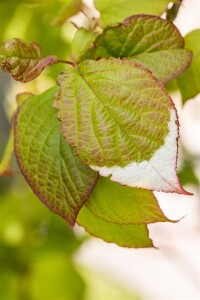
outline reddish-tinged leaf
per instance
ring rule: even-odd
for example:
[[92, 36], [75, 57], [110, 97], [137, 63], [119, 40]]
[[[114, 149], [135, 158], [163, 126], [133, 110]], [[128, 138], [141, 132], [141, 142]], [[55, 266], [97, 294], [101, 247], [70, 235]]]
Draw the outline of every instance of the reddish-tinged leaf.
[[61, 87], [60, 95], [55, 105], [59, 110], [59, 118], [62, 123], [62, 132], [66, 140], [77, 148], [77, 152], [81, 159], [95, 170], [99, 171], [101, 176], [107, 176], [111, 175], [111, 179], [124, 185], [171, 192], [184, 193], [176, 174], [177, 141], [178, 135], [178, 120], [174, 105], [161, 83], [154, 77], [150, 71], [131, 61], [111, 58], [96, 61], [88, 60], [81, 62], [77, 67], [68, 66], [65, 72], [59, 75], [58, 82]]
[[0, 48], [0, 61], [1, 69], [6, 72], [10, 75], [16, 80], [22, 82], [27, 82], [32, 80], [39, 76], [44, 69], [46, 67], [58, 62], [57, 57], [53, 56], [49, 56], [45, 58], [42, 58], [40, 46], [36, 43], [32, 42], [28, 43], [18, 38], [14, 38], [3, 43]]
[[57, 88], [53, 88], [38, 96], [34, 96], [30, 98], [21, 106], [16, 115], [14, 126], [15, 130], [15, 152], [20, 169], [26, 180], [34, 192], [45, 205], [54, 212], [58, 214], [69, 222], [72, 226], [76, 219], [78, 213], [83, 204], [87, 201], [94, 186], [98, 178], [98, 174], [89, 168], [87, 165], [83, 164], [79, 158], [73, 155], [73, 148], [69, 146], [61, 135], [61, 125], [56, 119], [57, 112], [52, 106]]
[[135, 15], [125, 20], [123, 23], [107, 27], [96, 39], [80, 60], [89, 59], [107, 58], [111, 57], [122, 58], [127, 58], [143, 65], [154, 73], [157, 77], [160, 80], [164, 83], [181, 74], [189, 65], [191, 61], [192, 55], [191, 51], [184, 49], [184, 40], [177, 28], [171, 22], [155, 16], [145, 15]]

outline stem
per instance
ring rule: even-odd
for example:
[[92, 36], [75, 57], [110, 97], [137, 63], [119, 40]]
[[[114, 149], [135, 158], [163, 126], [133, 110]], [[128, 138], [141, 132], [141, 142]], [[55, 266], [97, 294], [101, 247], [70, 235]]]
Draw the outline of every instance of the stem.
[[57, 59], [56, 63], [63, 63], [72, 65], [74, 67], [76, 64], [73, 62], [67, 60], [61, 59]]
[[175, 2], [170, 9], [167, 9], [166, 14], [166, 19], [172, 21], [174, 21], [178, 14], [180, 8], [182, 4], [183, 0], [179, 0], [176, 4]]

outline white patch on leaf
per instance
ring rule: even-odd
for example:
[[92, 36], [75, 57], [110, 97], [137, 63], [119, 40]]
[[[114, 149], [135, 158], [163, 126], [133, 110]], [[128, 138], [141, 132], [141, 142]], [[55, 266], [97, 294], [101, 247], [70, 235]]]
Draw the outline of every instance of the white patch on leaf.
[[164, 143], [154, 154], [149, 161], [146, 160], [140, 163], [136, 163], [134, 162], [129, 164], [124, 167], [116, 166], [111, 167], [107, 167], [89, 166], [93, 169], [99, 172], [101, 176], [107, 176], [111, 175], [111, 180], [118, 182], [123, 185], [134, 187], [138, 187], [145, 188], [150, 190], [154, 190], [167, 192], [186, 193], [182, 188], [178, 179], [176, 172], [177, 143], [178, 133], [178, 125], [176, 124], [177, 118], [176, 113], [173, 108], [170, 112], [170, 120], [168, 124], [169, 132], [165, 138]]

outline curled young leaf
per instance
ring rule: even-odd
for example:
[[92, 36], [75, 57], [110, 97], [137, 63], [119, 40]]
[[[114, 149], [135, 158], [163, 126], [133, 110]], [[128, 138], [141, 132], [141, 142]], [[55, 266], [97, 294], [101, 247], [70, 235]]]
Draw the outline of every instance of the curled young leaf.
[[91, 47], [85, 53], [80, 60], [89, 59], [93, 59], [113, 57], [120, 58], [127, 58], [143, 65], [154, 73], [157, 77], [160, 80], [164, 83], [181, 74], [189, 65], [191, 61], [192, 55], [190, 51], [184, 48], [184, 40], [177, 28], [171, 22], [155, 16], [143, 15], [138, 15], [127, 18], [123, 23], [107, 27], [96, 39]]
[[83, 164], [79, 158], [73, 155], [73, 148], [69, 146], [61, 135], [60, 130], [61, 125], [56, 118], [57, 112], [52, 106], [57, 88], [53, 88], [40, 95], [31, 97], [21, 106], [16, 115], [14, 124], [15, 134], [15, 152], [20, 169], [26, 180], [34, 192], [39, 198], [48, 208], [68, 221], [70, 225], [74, 224], [77, 215], [83, 204], [87, 201], [94, 186], [98, 178], [98, 174], [89, 168], [87, 165]]
[[176, 111], [173, 103], [163, 86], [147, 69], [131, 61], [111, 58], [113, 59], [102, 59], [98, 61], [87, 60], [82, 62], [76, 67], [68, 66], [65, 72], [59, 75], [58, 84], [62, 87], [55, 105], [59, 110], [58, 116], [62, 123], [62, 133], [70, 145], [74, 145], [80, 158], [103, 176], [111, 175], [111, 179], [124, 185], [171, 192], [184, 193], [177, 177], [176, 170], [178, 122]]
[[58, 58], [54, 56], [50, 56], [42, 58], [41, 54], [41, 50], [40, 46], [36, 43], [32, 42], [28, 43], [18, 38], [14, 38], [9, 40], [8, 40], [3, 43], [0, 48], [0, 60], [1, 70], [5, 71], [17, 81], [23, 82], [27, 82], [32, 80], [39, 76], [44, 69], [46, 67], [58, 62]]

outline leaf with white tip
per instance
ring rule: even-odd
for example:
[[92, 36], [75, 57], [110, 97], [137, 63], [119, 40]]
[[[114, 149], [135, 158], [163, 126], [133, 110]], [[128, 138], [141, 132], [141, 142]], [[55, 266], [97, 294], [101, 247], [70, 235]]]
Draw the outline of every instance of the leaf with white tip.
[[123, 23], [107, 27], [96, 39], [80, 60], [89, 59], [107, 58], [110, 57], [123, 58], [125, 57], [141, 64], [152, 71], [157, 77], [160, 80], [164, 83], [176, 77], [184, 71], [189, 65], [191, 61], [192, 55], [190, 51], [184, 48], [184, 40], [177, 28], [171, 22], [155, 16], [143, 15], [138, 15], [127, 18]]
[[76, 67], [68, 66], [65, 72], [59, 75], [58, 83], [61, 87], [60, 93], [55, 105], [59, 110], [59, 118], [62, 123], [62, 133], [69, 144], [77, 147], [76, 151], [82, 161], [90, 165], [94, 170], [99, 171], [102, 176], [107, 176], [111, 175], [111, 179], [124, 185], [171, 192], [184, 193], [176, 174], [177, 141], [178, 135], [178, 123], [176, 111], [173, 103], [160, 82], [145, 68], [131, 61], [116, 59], [102, 59], [98, 61], [87, 60], [82, 62]]
[[41, 50], [40, 46], [36, 43], [32, 42], [28, 43], [18, 38], [14, 38], [9, 40], [8, 40], [3, 43], [0, 48], [0, 65], [2, 70], [6, 72], [11, 76], [17, 81], [23, 82], [27, 82], [32, 80], [39, 76], [42, 71], [43, 71], [45, 67], [49, 66], [58, 62], [58, 58], [54, 56], [50, 56], [42, 58], [41, 54]]
[[87, 165], [83, 164], [81, 160], [73, 155], [73, 148], [68, 145], [60, 133], [61, 125], [56, 118], [57, 112], [52, 106], [57, 88], [52, 88], [38, 96], [34, 96], [28, 99], [19, 109], [16, 115], [14, 124], [15, 134], [15, 152], [20, 169], [26, 180], [34, 192], [47, 207], [68, 221], [72, 226], [80, 209], [88, 199], [92, 190], [95, 185], [98, 178], [97, 173], [90, 169]]

